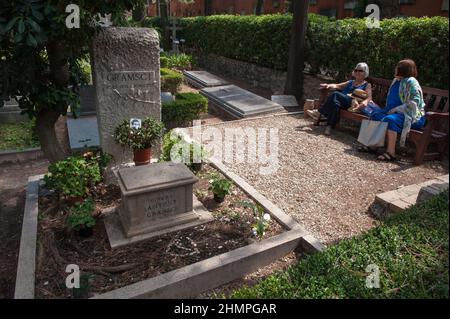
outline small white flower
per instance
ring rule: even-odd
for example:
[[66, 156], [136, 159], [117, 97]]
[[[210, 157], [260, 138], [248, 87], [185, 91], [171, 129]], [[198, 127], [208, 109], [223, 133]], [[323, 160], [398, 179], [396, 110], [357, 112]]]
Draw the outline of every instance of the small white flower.
[[257, 236], [257, 230], [255, 226], [253, 229], [252, 227], [252, 232], [254, 236]]
[[209, 182], [211, 184], [215, 181], [212, 179], [210, 179]]
[[271, 218], [270, 214], [266, 213], [265, 215], [264, 213], [263, 219], [266, 221], [270, 221], [271, 219]]

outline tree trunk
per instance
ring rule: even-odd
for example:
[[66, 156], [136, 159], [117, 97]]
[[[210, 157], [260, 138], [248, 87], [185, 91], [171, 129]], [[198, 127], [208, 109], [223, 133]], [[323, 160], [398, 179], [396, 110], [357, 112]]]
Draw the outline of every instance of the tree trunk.
[[205, 0], [205, 2], [204, 15], [207, 16], [212, 15], [212, 0]]
[[263, 6], [264, 4], [264, 0], [257, 0], [255, 11], [256, 16], [257, 15], [261, 15], [262, 13]]
[[42, 150], [49, 162], [53, 163], [68, 157], [70, 153], [68, 142], [67, 128], [65, 124], [65, 117], [60, 116], [59, 112], [46, 109], [37, 114], [36, 123], [37, 132]]
[[169, 0], [160, 0], [159, 7], [160, 16], [161, 20], [161, 25], [163, 36], [163, 47], [166, 52], [172, 48], [172, 43], [170, 37], [169, 22], [168, 1]]
[[303, 92], [303, 81], [304, 59], [305, 41], [307, 26], [309, 0], [297, 0], [293, 2], [293, 10], [294, 10], [289, 52], [289, 58], [285, 91], [285, 95], [294, 95], [297, 99], [298, 103], [302, 106]]
[[[42, 150], [49, 161], [52, 163], [67, 157], [70, 153], [69, 141], [65, 117], [61, 117], [61, 114], [66, 114], [68, 105], [58, 105], [55, 107], [42, 109], [37, 115], [37, 119], [36, 123], [40, 142]], [[67, 60], [65, 46], [60, 42], [50, 42], [47, 46], [47, 52], [50, 66], [50, 70], [55, 86], [60, 89], [67, 89], [70, 75], [68, 62]]]

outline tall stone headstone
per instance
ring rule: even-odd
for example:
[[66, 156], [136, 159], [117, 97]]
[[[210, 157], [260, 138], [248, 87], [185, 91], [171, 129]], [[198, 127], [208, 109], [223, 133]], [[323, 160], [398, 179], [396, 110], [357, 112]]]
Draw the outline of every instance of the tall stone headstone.
[[96, 104], [99, 129], [100, 143], [104, 152], [111, 154], [114, 158], [113, 165], [118, 165], [132, 161], [132, 151], [117, 144], [114, 139], [114, 132], [117, 126], [125, 119], [138, 118], [143, 119], [149, 116], [161, 121], [160, 72], [160, 49], [158, 35], [154, 29], [142, 28], [131, 28], [111, 27], [101, 29], [93, 39], [92, 48], [93, 79], [96, 90]]

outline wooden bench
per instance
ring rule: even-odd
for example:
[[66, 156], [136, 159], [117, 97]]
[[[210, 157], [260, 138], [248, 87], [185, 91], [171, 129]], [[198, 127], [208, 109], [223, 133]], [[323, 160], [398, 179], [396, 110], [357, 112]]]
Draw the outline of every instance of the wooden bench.
[[[414, 162], [418, 165], [422, 164], [424, 160], [429, 160], [440, 159], [443, 154], [447, 152], [448, 148], [449, 116], [449, 94], [448, 90], [444, 90], [422, 86], [422, 88], [426, 105], [425, 109], [426, 113], [426, 123], [423, 130], [410, 130], [408, 136], [408, 140], [415, 144], [416, 150]], [[392, 80], [370, 77], [366, 80], [372, 84], [373, 100], [381, 107], [385, 106], [388, 91], [391, 84]], [[368, 117], [362, 114], [340, 109], [340, 118], [356, 122], [360, 122], [364, 119], [368, 119]], [[319, 105], [323, 104], [331, 90], [320, 89], [321, 93], [319, 101]], [[320, 124], [323, 120], [319, 118], [316, 124]], [[432, 146], [435, 149], [431, 150]]]

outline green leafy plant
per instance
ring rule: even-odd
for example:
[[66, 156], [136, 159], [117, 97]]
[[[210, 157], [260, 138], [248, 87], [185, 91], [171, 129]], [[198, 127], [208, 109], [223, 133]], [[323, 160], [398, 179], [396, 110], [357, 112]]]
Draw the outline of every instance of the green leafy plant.
[[95, 277], [95, 275], [90, 273], [86, 273], [82, 272], [80, 276], [80, 288], [73, 288], [72, 290], [72, 294], [73, 298], [77, 299], [88, 298], [88, 295], [91, 288], [91, 282]]
[[271, 219], [270, 214], [266, 213], [264, 209], [260, 204], [254, 206], [254, 213], [256, 222], [253, 226], [252, 230], [254, 235], [258, 237], [260, 239], [262, 239], [270, 223]]
[[164, 92], [171, 92], [172, 94], [176, 94], [179, 90], [181, 85], [184, 80], [184, 76], [180, 73], [167, 68], [161, 68], [160, 72], [161, 74], [161, 91]]
[[169, 60], [168, 57], [164, 56], [160, 56], [160, 65], [162, 69], [164, 69], [168, 68], [169, 64]]
[[82, 156], [74, 156], [52, 164], [48, 168], [48, 172], [44, 177], [44, 181], [47, 187], [56, 191], [61, 195], [69, 197], [85, 197], [89, 192], [89, 187], [102, 180], [99, 164], [96, 159]]
[[95, 203], [92, 198], [86, 198], [83, 202], [75, 204], [75, 206], [71, 208], [70, 213], [68, 219], [68, 224], [70, 229], [77, 231], [95, 226], [96, 222], [92, 214], [95, 208]]
[[164, 124], [148, 116], [142, 122], [141, 128], [134, 128], [130, 126], [130, 120], [125, 120], [116, 128], [115, 132], [114, 137], [117, 143], [125, 147], [129, 147], [133, 150], [143, 150], [152, 147], [153, 143], [159, 138], [163, 136], [164, 132]]
[[225, 197], [231, 193], [231, 190], [233, 183], [229, 180], [220, 176], [219, 174], [213, 174], [210, 178], [209, 182], [210, 186], [210, 189], [213, 193], [216, 200], [222, 201]]
[[254, 236], [259, 237], [257, 238], [262, 239], [265, 234], [266, 231], [270, 224], [271, 219], [270, 214], [266, 213], [265, 209], [260, 205], [247, 201], [243, 201], [239, 203], [239, 205], [245, 208], [251, 209], [253, 211], [254, 219], [255, 217], [255, 222], [252, 226], [252, 231]]
[[179, 93], [175, 95], [175, 99], [174, 101], [162, 103], [162, 121], [165, 123], [166, 127], [171, 128], [187, 126], [191, 126], [193, 121], [200, 118], [200, 115], [208, 111], [208, 99], [201, 95], [196, 93]]
[[[173, 132], [169, 132], [163, 137], [162, 152], [160, 158], [160, 162], [167, 162], [171, 161], [176, 162], [182, 162], [188, 166], [191, 170], [195, 171], [196, 164], [201, 164], [207, 157], [207, 152], [204, 147], [199, 144], [195, 142], [191, 143], [186, 142], [181, 136]], [[175, 146], [178, 149], [173, 150]]]
[[192, 55], [185, 54], [183, 53], [179, 54], [169, 53], [163, 53], [162, 59], [164, 58], [167, 64], [163, 67], [166, 67], [172, 69], [187, 70], [191, 69], [194, 65], [194, 59]]

